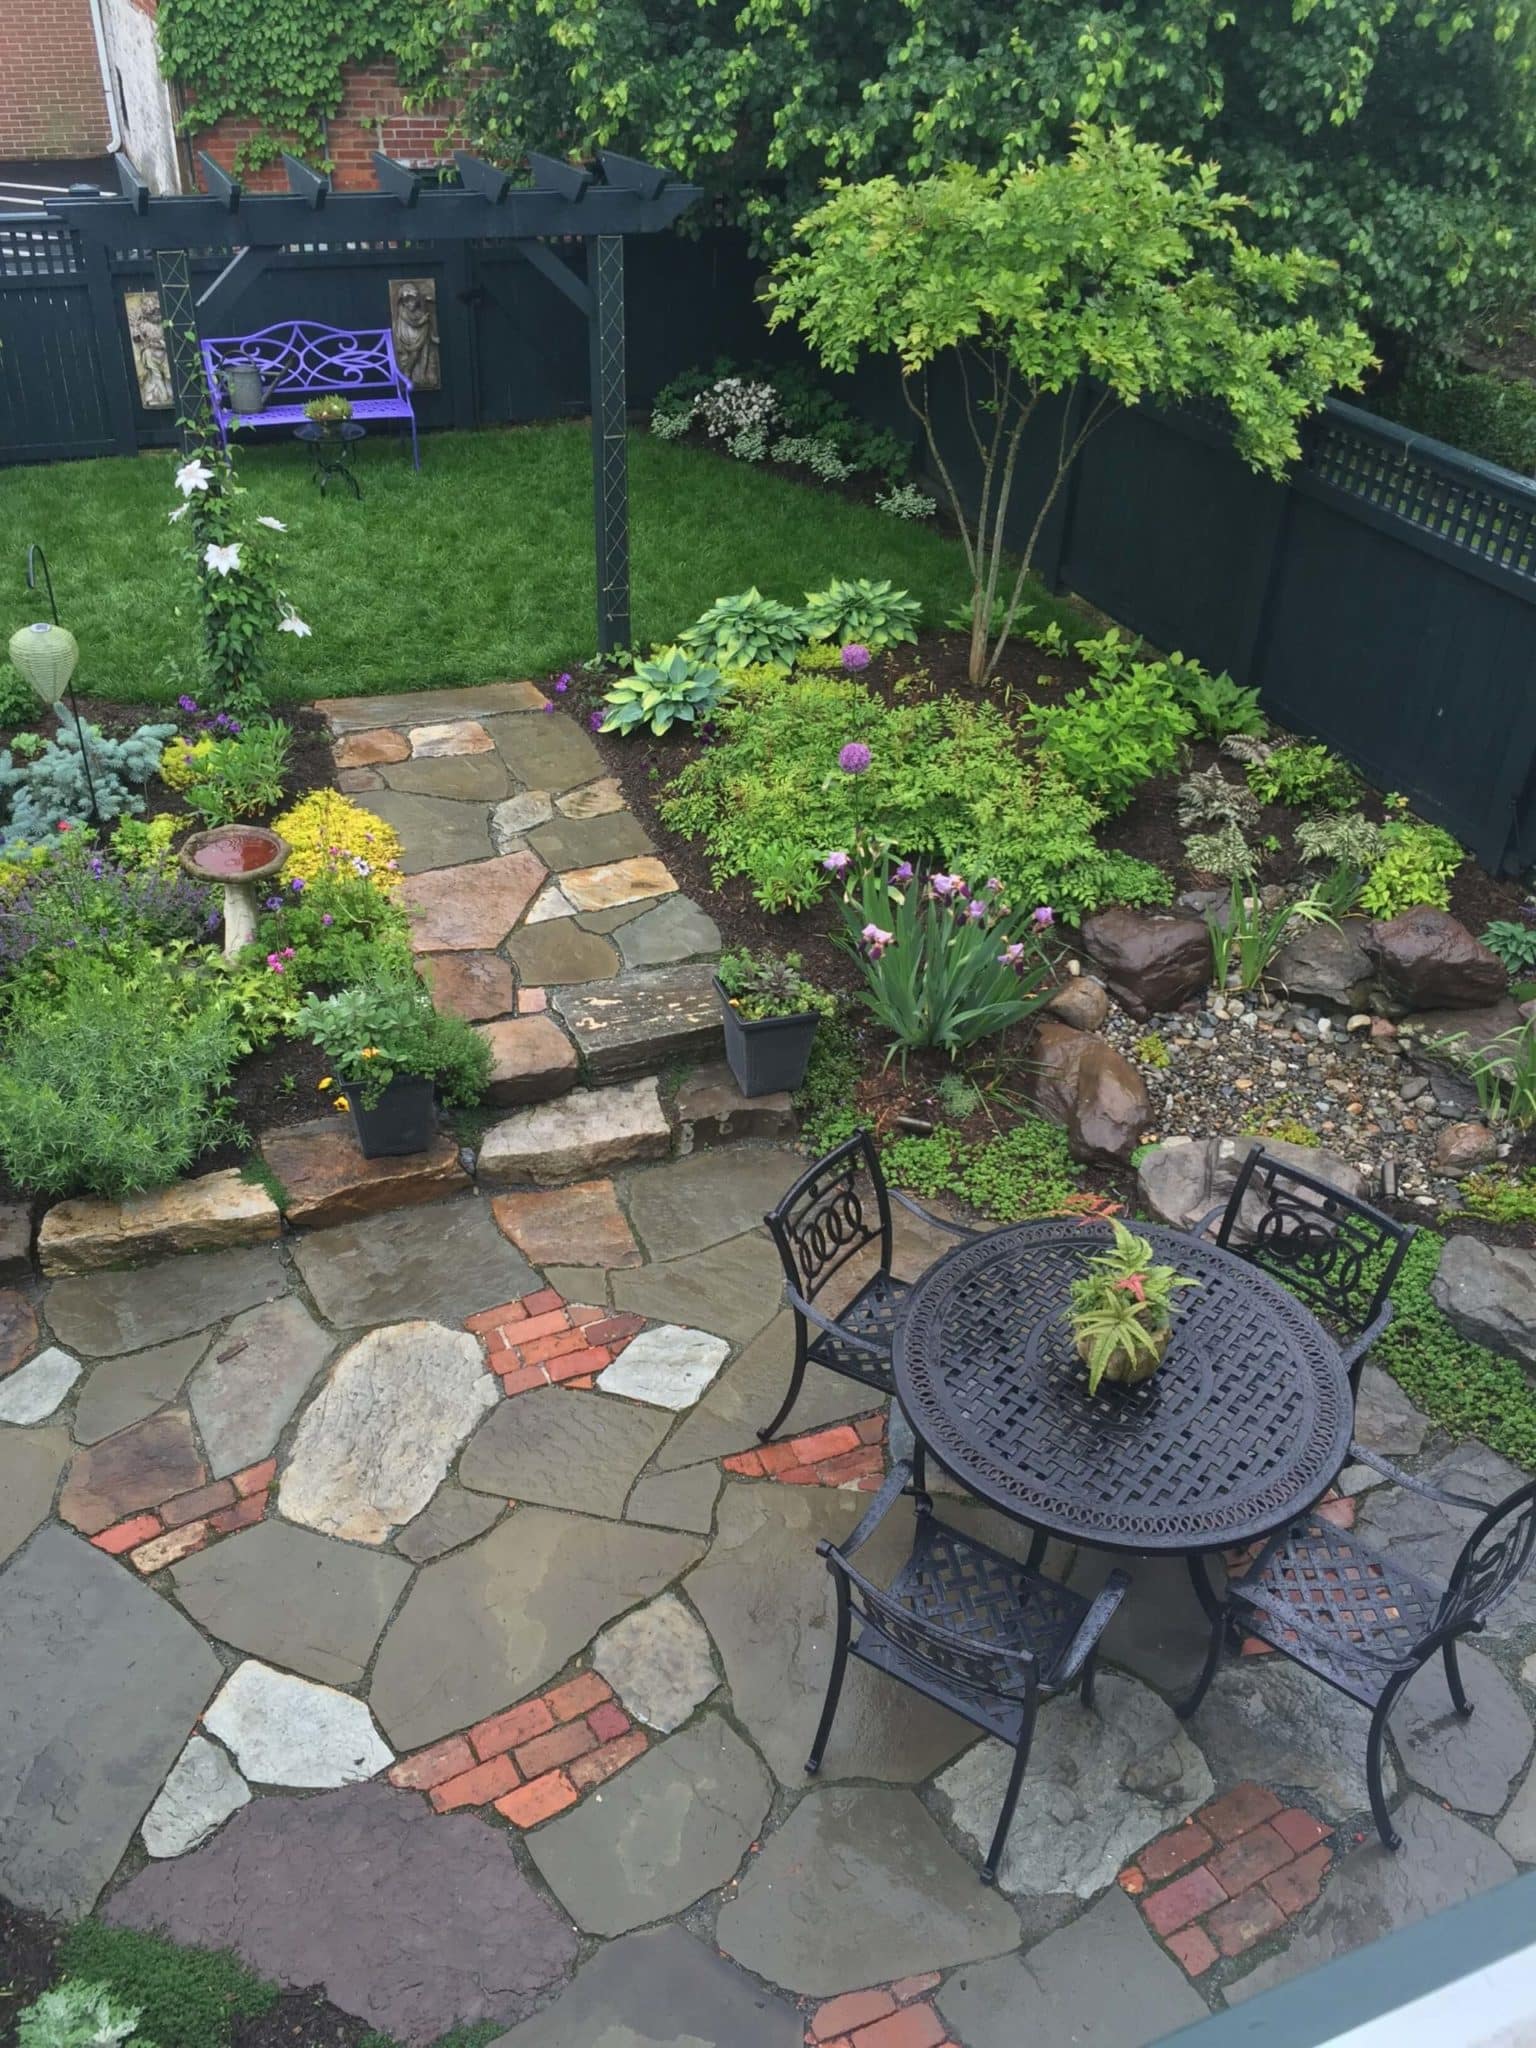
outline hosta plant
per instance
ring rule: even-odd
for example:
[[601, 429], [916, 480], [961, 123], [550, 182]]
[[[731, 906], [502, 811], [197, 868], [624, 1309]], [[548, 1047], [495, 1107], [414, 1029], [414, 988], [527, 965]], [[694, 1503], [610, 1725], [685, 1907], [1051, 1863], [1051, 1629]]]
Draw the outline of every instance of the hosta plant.
[[1113, 1248], [1088, 1259], [1089, 1270], [1071, 1284], [1071, 1304], [1067, 1314], [1077, 1351], [1087, 1369], [1089, 1395], [1096, 1394], [1104, 1378], [1130, 1386], [1149, 1378], [1159, 1367], [1171, 1336], [1178, 1291], [1201, 1284], [1169, 1264], [1154, 1261], [1152, 1243], [1117, 1221], [1111, 1221]]
[[662, 737], [677, 724], [695, 727], [712, 716], [727, 688], [724, 679], [716, 666], [675, 646], [661, 649], [652, 658], [637, 663], [634, 673], [618, 682], [603, 698], [609, 708], [599, 729], [624, 736], [645, 727]]
[[896, 589], [887, 578], [877, 582], [867, 578], [849, 580], [834, 578], [824, 590], [807, 593], [803, 617], [811, 640], [843, 643], [859, 643], [875, 652], [901, 641], [914, 641], [921, 616], [921, 603], [908, 592]]
[[1482, 943], [1499, 958], [1514, 979], [1524, 979], [1536, 974], [1536, 927], [1509, 920], [1497, 920], [1490, 923], [1482, 934]]
[[718, 599], [680, 637], [682, 648], [731, 672], [760, 664], [787, 671], [808, 634], [803, 613], [778, 600], [766, 597], [754, 586], [749, 591]]

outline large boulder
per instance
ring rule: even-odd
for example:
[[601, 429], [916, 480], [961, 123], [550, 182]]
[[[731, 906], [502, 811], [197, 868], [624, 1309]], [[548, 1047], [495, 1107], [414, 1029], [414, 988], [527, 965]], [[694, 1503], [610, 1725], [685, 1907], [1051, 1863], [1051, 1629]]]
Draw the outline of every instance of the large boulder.
[[1090, 976], [1078, 974], [1069, 978], [1053, 993], [1044, 1006], [1046, 1014], [1079, 1031], [1097, 1031], [1108, 1018], [1110, 1006], [1108, 994], [1102, 982]]
[[1117, 1163], [1127, 1160], [1153, 1118], [1145, 1084], [1137, 1070], [1103, 1038], [1073, 1029], [1051, 1017], [1043, 1017], [1038, 1027], [1032, 1051], [1031, 1094], [1041, 1116], [1067, 1130], [1071, 1152], [1078, 1160]]
[[1364, 919], [1347, 919], [1337, 926], [1319, 923], [1302, 926], [1276, 953], [1269, 975], [1293, 1000], [1326, 1004], [1354, 1012], [1364, 1007], [1372, 978], [1372, 961], [1362, 945], [1369, 927]]
[[[1258, 1141], [1250, 1137], [1201, 1139], [1182, 1137], [1169, 1140], [1147, 1151], [1137, 1165], [1138, 1205], [1155, 1221], [1183, 1230], [1191, 1229], [1207, 1212], [1224, 1207], [1248, 1153]], [[1270, 1138], [1261, 1141], [1266, 1154], [1324, 1181], [1344, 1194], [1361, 1199], [1366, 1192], [1361, 1174], [1345, 1160], [1328, 1152]], [[1260, 1207], [1256, 1195], [1253, 1204], [1255, 1217]]]
[[1112, 995], [1137, 1017], [1169, 1011], [1203, 992], [1212, 978], [1212, 958], [1209, 934], [1203, 921], [1192, 916], [1143, 912], [1116, 907], [1088, 917], [1081, 927], [1082, 948], [1095, 961]]
[[1499, 1354], [1518, 1359], [1528, 1370], [1536, 1368], [1536, 1253], [1510, 1246], [1492, 1246], [1465, 1235], [1448, 1239], [1430, 1289], [1436, 1303], [1459, 1334]]
[[1376, 967], [1379, 1006], [1393, 1014], [1448, 1008], [1474, 1009], [1495, 1003], [1507, 993], [1508, 976], [1500, 960], [1449, 913], [1431, 908], [1419, 908], [1369, 926], [1364, 944]]

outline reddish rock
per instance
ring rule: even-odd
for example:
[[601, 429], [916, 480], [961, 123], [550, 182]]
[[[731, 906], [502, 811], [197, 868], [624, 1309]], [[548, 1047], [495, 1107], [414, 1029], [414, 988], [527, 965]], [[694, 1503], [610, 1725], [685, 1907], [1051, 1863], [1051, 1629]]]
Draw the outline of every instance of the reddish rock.
[[1096, 962], [1111, 994], [1137, 1017], [1171, 1010], [1202, 993], [1212, 980], [1212, 956], [1209, 934], [1203, 921], [1189, 916], [1115, 908], [1086, 918], [1081, 931], [1082, 948]]
[[1434, 1144], [1433, 1163], [1435, 1170], [1453, 1177], [1459, 1177], [1488, 1164], [1496, 1155], [1498, 1142], [1493, 1132], [1484, 1124], [1477, 1122], [1464, 1122], [1445, 1126], [1438, 1133]]
[[468, 951], [455, 953], [421, 955], [416, 962], [440, 1012], [448, 1012], [472, 1023], [510, 1015], [518, 1006], [510, 965], [494, 952]]
[[1068, 980], [1050, 997], [1045, 1006], [1046, 1014], [1079, 1031], [1096, 1031], [1103, 1025], [1109, 1013], [1109, 996], [1102, 982], [1091, 976], [1077, 975]]
[[83, 1533], [93, 1536], [140, 1510], [153, 1507], [202, 1485], [208, 1475], [199, 1457], [186, 1410], [169, 1410], [105, 1439], [75, 1456], [59, 1503], [59, 1517]]
[[40, 1333], [37, 1317], [30, 1304], [22, 1294], [12, 1289], [0, 1290], [0, 1377], [12, 1372], [37, 1349]]
[[272, 1131], [260, 1141], [263, 1160], [286, 1191], [288, 1223], [299, 1228], [321, 1228], [352, 1221], [383, 1211], [421, 1204], [455, 1192], [469, 1185], [455, 1142], [441, 1134], [425, 1153], [365, 1160], [348, 1120], [334, 1116]]
[[576, 1085], [578, 1066], [575, 1047], [548, 1015], [531, 1015], [477, 1026], [492, 1049], [492, 1070], [485, 1100], [491, 1105], [505, 1107], [540, 1102], [567, 1092]]
[[640, 1265], [642, 1259], [609, 1179], [579, 1182], [558, 1190], [531, 1190], [494, 1197], [491, 1208], [499, 1227], [536, 1268], [573, 1262], [607, 1269]]
[[333, 746], [333, 761], [339, 771], [407, 760], [412, 749], [404, 736], [386, 728], [376, 728], [346, 735]]
[[1372, 923], [1364, 944], [1376, 967], [1384, 1006], [1397, 1014], [1442, 1008], [1476, 1008], [1494, 1003], [1506, 993], [1509, 978], [1501, 961], [1456, 919], [1442, 910], [1422, 908], [1406, 912], [1390, 921]]
[[405, 878], [399, 897], [413, 921], [413, 947], [420, 952], [494, 951], [518, 922], [547, 876], [544, 864], [532, 853], [523, 851], [455, 867], [430, 870]]
[[1045, 1017], [1038, 1026], [1031, 1054], [1030, 1093], [1041, 1115], [1067, 1130], [1072, 1156], [1085, 1161], [1125, 1162], [1153, 1120], [1145, 1082], [1135, 1068], [1106, 1040]]

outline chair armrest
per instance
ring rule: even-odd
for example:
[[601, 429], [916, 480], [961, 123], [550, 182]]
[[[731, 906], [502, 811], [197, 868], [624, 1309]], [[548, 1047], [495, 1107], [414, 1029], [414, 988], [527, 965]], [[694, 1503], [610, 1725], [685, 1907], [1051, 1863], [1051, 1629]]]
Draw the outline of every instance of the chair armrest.
[[1116, 1568], [1108, 1576], [1073, 1638], [1058, 1669], [1051, 1674], [1052, 1688], [1065, 1687], [1077, 1676], [1100, 1639], [1130, 1586], [1130, 1577], [1124, 1572]]
[[1343, 1362], [1351, 1375], [1393, 1321], [1395, 1312], [1393, 1303], [1389, 1299], [1384, 1302], [1367, 1329], [1342, 1350]]
[[1456, 1507], [1481, 1515], [1487, 1513], [1494, 1503], [1440, 1489], [1425, 1480], [1407, 1472], [1379, 1454], [1365, 1448], [1357, 1442], [1351, 1442], [1348, 1455], [1349, 1461], [1363, 1464], [1382, 1474], [1394, 1483], [1420, 1496], [1440, 1504]]
[[856, 1334], [819, 1310], [793, 1287], [785, 1284], [785, 1295], [791, 1307], [799, 1314], [850, 1348], [883, 1360], [888, 1360], [889, 1354], [887, 1348]]
[[1186, 1234], [1193, 1238], [1201, 1238], [1206, 1236], [1225, 1214], [1228, 1204], [1223, 1201], [1208, 1211], [1196, 1222], [1189, 1226]]
[[834, 1550], [842, 1557], [850, 1557], [868, 1539], [912, 1480], [912, 1464], [906, 1460], [899, 1460], [893, 1465], [884, 1482], [865, 1513], [844, 1542], [835, 1546], [824, 1538], [817, 1546], [818, 1554], [825, 1557]]
[[891, 1188], [887, 1190], [891, 1199], [917, 1218], [937, 1228], [962, 1238], [972, 1238], [985, 1234], [973, 1228], [938, 1216], [901, 1191]]

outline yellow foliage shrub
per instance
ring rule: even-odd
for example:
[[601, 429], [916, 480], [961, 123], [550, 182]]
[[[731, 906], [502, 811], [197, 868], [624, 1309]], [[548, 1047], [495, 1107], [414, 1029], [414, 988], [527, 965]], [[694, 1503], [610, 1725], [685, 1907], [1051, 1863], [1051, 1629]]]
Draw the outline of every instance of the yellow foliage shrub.
[[316, 790], [273, 821], [273, 828], [293, 849], [283, 871], [284, 882], [297, 877], [309, 881], [328, 876], [362, 875], [383, 891], [398, 889], [401, 879], [399, 838], [388, 825], [334, 790]]
[[167, 743], [162, 752], [159, 767], [160, 776], [173, 790], [184, 791], [197, 780], [214, 748], [214, 741], [206, 735], [191, 743], [179, 736]]

